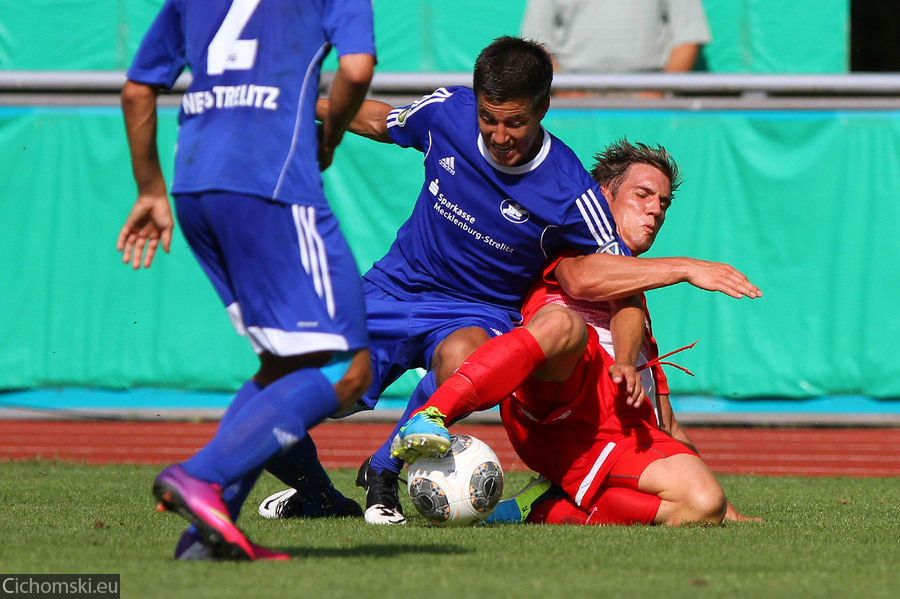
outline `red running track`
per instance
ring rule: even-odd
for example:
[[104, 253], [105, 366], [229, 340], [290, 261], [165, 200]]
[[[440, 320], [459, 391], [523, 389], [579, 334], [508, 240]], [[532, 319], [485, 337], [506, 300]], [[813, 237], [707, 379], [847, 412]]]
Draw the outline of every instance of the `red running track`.
[[[728, 474], [815, 476], [900, 476], [900, 462], [895, 453], [900, 443], [900, 428], [818, 428], [814, 429], [738, 427], [718, 428], [691, 427], [690, 434], [713, 471]], [[80, 421], [10, 420], [0, 422], [0, 460], [44, 459], [95, 464], [113, 463], [164, 464], [185, 459], [207, 442], [213, 434], [216, 424], [212, 422]], [[312, 431], [325, 467], [357, 468], [387, 437], [393, 426], [388, 423], [344, 421], [322, 423]], [[514, 453], [500, 424], [460, 424], [454, 427], [454, 432], [467, 433], [486, 441], [495, 451], [507, 471], [527, 469]]]

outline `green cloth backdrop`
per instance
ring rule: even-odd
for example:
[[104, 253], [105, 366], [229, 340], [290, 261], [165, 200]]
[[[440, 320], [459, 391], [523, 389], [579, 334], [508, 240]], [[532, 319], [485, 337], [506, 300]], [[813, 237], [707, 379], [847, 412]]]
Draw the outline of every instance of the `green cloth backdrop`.
[[[550, 110], [546, 126], [570, 144], [587, 164], [595, 150], [625, 134], [633, 141], [661, 142], [676, 156], [686, 176], [653, 255], [683, 254], [734, 263], [765, 291], [763, 299], [738, 301], [681, 285], [648, 293], [657, 336], [664, 351], [700, 339], [695, 348], [674, 358], [697, 376], [671, 371], [674, 392], [729, 397], [802, 397], [844, 393], [900, 398], [900, 357], [894, 349], [900, 330], [893, 303], [900, 292], [900, 237], [894, 231], [900, 212], [892, 192], [900, 187], [900, 113], [882, 111], [742, 112]], [[0, 117], [0, 188], [2, 256], [0, 267], [0, 389], [66, 386], [233, 389], [252, 372], [256, 362], [243, 340], [234, 335], [226, 314], [178, 234], [171, 255], [160, 255], [151, 270], [135, 272], [121, 263], [113, 245], [134, 195], [120, 114], [115, 108], [1, 108]], [[348, 136], [326, 176], [326, 187], [362, 269], [386, 250], [396, 229], [409, 213], [423, 174], [419, 153]], [[163, 162], [170, 165], [175, 132], [175, 110], [165, 109], [160, 125]]]
[[[848, 71], [849, 0], [704, 0], [713, 40], [704, 50], [705, 62], [709, 71], [727, 73], [837, 73]], [[0, 0], [0, 70], [125, 70], [144, 32], [163, 1], [158, 0]], [[518, 33], [526, 0], [373, 0], [380, 70], [387, 71], [470, 71], [477, 53], [496, 36]]]
[[[652, 112], [551, 110], [548, 127], [572, 145], [586, 162], [604, 144], [627, 133], [632, 140], [664, 143], [675, 153], [688, 176], [654, 253], [682, 253], [735, 263], [766, 291], [764, 300], [736, 302], [681, 286], [649, 294], [657, 333], [664, 350], [700, 339], [696, 348], [675, 358], [698, 374], [694, 379], [673, 370], [672, 387], [677, 392], [739, 397], [768, 396], [799, 397], [846, 393], [898, 398], [898, 361], [889, 349], [898, 328], [887, 305], [897, 289], [897, 240], [889, 229], [898, 209], [884, 196], [898, 184], [898, 114], [886, 112]], [[161, 256], [150, 271], [134, 273], [119, 262], [114, 239], [134, 196], [120, 116], [116, 109], [0, 107], [0, 201], [4, 216], [0, 221], [0, 389], [75, 387], [129, 388], [158, 387], [200, 390], [233, 390], [256, 366], [243, 340], [235, 336], [211, 289], [177, 232], [171, 256]], [[837, 73], [847, 71], [849, 2], [845, 0], [704, 0], [714, 39], [704, 50], [705, 69], [724, 73]], [[0, 0], [0, 70], [124, 70], [162, 0]], [[469, 71], [478, 51], [496, 36], [516, 33], [526, 1], [373, 0], [380, 71]], [[363, 269], [383, 253], [409, 209], [422, 173], [417, 153], [348, 137], [325, 184]], [[175, 112], [163, 111], [160, 138], [167, 169], [175, 137]], [[416, 377], [408, 377], [395, 393], [404, 394]]]

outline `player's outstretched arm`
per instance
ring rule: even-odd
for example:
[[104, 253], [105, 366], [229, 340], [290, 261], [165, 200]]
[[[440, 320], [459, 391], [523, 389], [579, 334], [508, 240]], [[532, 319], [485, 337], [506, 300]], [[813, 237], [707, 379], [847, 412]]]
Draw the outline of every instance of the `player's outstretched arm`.
[[687, 282], [701, 289], [720, 292], [738, 299], [743, 297], [757, 298], [762, 296], [762, 292], [741, 272], [727, 264], [684, 257], [640, 258], [598, 253], [568, 258], [561, 261], [556, 270], [556, 276], [565, 291], [576, 298], [596, 301], [614, 299], [682, 282]]
[[129, 80], [125, 84], [121, 93], [121, 101], [134, 178], [138, 189], [138, 197], [118, 236], [117, 250], [122, 252], [123, 263], [130, 263], [134, 269], [150, 266], [160, 242], [165, 252], [169, 251], [174, 222], [169, 204], [167, 188], [160, 164], [157, 146], [157, 123], [156, 100], [159, 89]]
[[[387, 116], [394, 107], [379, 101], [367, 99], [363, 101], [354, 117], [349, 123], [346, 130], [358, 135], [383, 143], [394, 143], [388, 134], [387, 121]], [[327, 113], [330, 103], [329, 99], [321, 98], [317, 101], [316, 112], [317, 119], [322, 121]]]
[[[329, 91], [329, 97], [320, 119], [322, 123], [322, 137], [319, 149], [319, 164], [321, 170], [325, 170], [332, 162], [335, 150], [339, 144], [345, 132], [357, 113], [366, 95], [374, 72], [375, 58], [371, 54], [357, 53], [344, 55], [339, 58], [339, 66]], [[317, 102], [317, 118], [319, 112]]]

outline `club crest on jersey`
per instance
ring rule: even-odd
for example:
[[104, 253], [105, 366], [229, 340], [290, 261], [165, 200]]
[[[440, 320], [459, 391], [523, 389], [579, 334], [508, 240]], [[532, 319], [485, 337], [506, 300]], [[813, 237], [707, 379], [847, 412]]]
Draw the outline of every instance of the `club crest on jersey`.
[[613, 240], [608, 242], [604, 245], [596, 250], [596, 253], [603, 253], [617, 255], [623, 255], [623, 251], [622, 248], [617, 240]]
[[530, 213], [525, 208], [516, 202], [510, 199], [507, 199], [501, 202], [500, 209], [501, 213], [505, 218], [511, 222], [518, 224], [524, 223], [530, 219]]

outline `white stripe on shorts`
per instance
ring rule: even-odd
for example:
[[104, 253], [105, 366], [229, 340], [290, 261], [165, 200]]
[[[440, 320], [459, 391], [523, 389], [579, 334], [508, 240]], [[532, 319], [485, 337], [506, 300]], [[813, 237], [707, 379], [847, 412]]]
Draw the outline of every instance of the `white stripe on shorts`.
[[575, 498], [575, 502], [580, 506], [585, 495], [594, 482], [598, 472], [616, 445], [614, 442], [609, 442], [596, 460], [587, 476], [582, 480]]
[[316, 227], [316, 215], [314, 207], [293, 205], [292, 210], [297, 229], [299, 248], [304, 269], [312, 280], [317, 295], [325, 301], [328, 312], [331, 317], [335, 317], [336, 311], [334, 293], [328, 265], [328, 260], [324, 242]]

